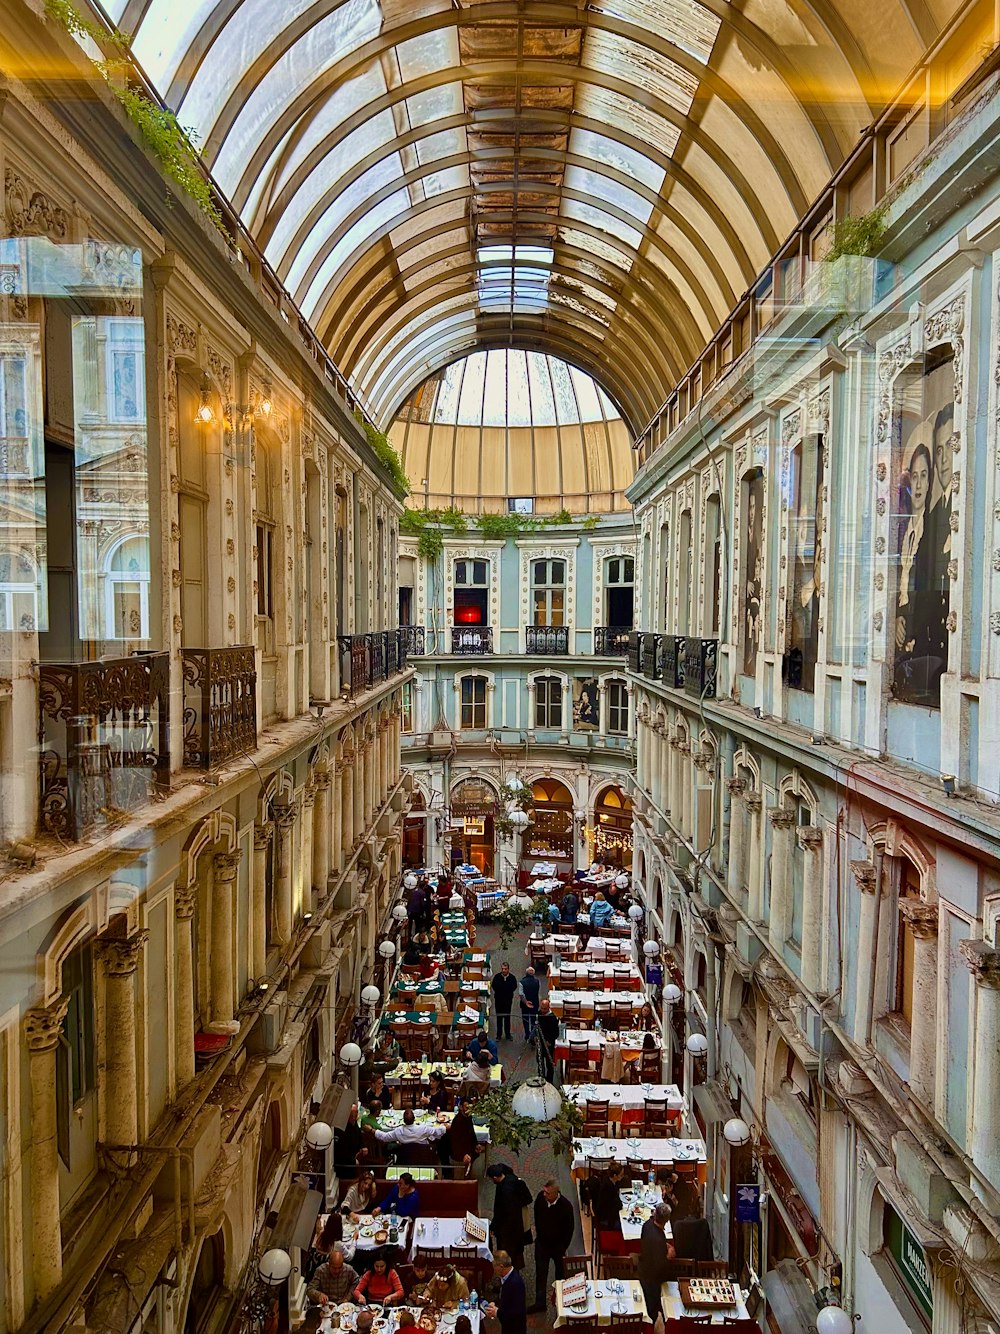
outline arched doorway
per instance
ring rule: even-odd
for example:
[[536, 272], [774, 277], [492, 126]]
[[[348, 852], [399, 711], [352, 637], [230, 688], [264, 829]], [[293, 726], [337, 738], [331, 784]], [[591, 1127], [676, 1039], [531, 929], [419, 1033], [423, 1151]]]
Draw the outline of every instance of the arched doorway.
[[492, 876], [494, 871], [495, 848], [494, 817], [496, 806], [496, 793], [488, 783], [476, 778], [467, 778], [453, 785], [451, 795], [450, 864], [454, 866], [463, 863], [474, 865], [486, 876]]
[[184, 1334], [200, 1334], [214, 1325], [215, 1305], [224, 1293], [225, 1244], [222, 1229], [203, 1240], [193, 1274], [184, 1325]]
[[411, 798], [410, 811], [403, 824], [402, 859], [404, 867], [424, 868], [426, 864], [426, 801], [420, 790], [415, 790]]
[[633, 807], [631, 799], [615, 784], [604, 789], [598, 794], [594, 810], [593, 859], [609, 866], [626, 869], [631, 866], [632, 856]]
[[574, 869], [573, 797], [567, 786], [556, 779], [544, 778], [532, 783], [533, 808], [524, 843], [524, 859], [530, 863], [538, 860], [556, 863], [557, 873], [571, 875]]

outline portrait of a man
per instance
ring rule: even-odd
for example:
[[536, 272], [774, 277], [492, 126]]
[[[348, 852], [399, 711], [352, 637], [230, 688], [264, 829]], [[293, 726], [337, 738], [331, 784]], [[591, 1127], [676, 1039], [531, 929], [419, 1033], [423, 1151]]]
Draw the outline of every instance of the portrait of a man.
[[573, 708], [574, 730], [591, 731], [599, 729], [600, 723], [600, 708], [598, 682], [595, 678], [576, 678], [573, 683]]
[[743, 594], [743, 673], [749, 676], [755, 675], [757, 654], [760, 647], [762, 628], [761, 621], [764, 575], [764, 547], [762, 533], [764, 494], [764, 474], [762, 469], [756, 469], [746, 481], [746, 503], [743, 547], [745, 580]]

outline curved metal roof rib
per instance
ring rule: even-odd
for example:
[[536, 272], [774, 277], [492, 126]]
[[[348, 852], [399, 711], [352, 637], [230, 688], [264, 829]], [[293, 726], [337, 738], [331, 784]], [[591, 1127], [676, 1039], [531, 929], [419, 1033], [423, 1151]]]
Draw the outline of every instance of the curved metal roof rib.
[[132, 34], [135, 54], [183, 122], [196, 130], [212, 171], [354, 386], [387, 421], [423, 381], [475, 350], [512, 348], [552, 353], [584, 369], [606, 387], [632, 431], [646, 422], [953, 14], [961, 0], [708, 0], [283, 0], [165, 0], [104, 0], [110, 18]]

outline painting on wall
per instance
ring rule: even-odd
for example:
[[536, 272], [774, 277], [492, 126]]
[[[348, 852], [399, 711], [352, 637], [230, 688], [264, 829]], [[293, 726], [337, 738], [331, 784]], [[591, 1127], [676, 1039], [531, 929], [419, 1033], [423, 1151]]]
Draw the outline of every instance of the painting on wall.
[[597, 678], [575, 678], [573, 684], [573, 708], [574, 730], [587, 731], [599, 730], [600, 723], [600, 699]]
[[824, 442], [822, 435], [809, 435], [791, 452], [788, 461], [786, 500], [789, 514], [790, 561], [792, 569], [791, 588], [786, 611], [786, 647], [783, 663], [783, 678], [790, 687], [812, 692], [814, 688], [818, 645], [823, 527], [823, 485]]
[[903, 371], [896, 381], [895, 394], [893, 474], [896, 478], [896, 507], [889, 541], [897, 569], [895, 605], [890, 641], [894, 655], [892, 693], [896, 699], [933, 708], [940, 707], [940, 682], [947, 665], [950, 596], [949, 563], [952, 558], [953, 473], [955, 434], [954, 407], [954, 363], [951, 349], [935, 349], [922, 363]]
[[746, 478], [746, 499], [743, 541], [744, 562], [743, 617], [743, 674], [753, 676], [756, 671], [756, 659], [761, 643], [762, 625], [761, 620], [764, 573], [763, 510], [764, 500], [764, 472], [758, 468]]

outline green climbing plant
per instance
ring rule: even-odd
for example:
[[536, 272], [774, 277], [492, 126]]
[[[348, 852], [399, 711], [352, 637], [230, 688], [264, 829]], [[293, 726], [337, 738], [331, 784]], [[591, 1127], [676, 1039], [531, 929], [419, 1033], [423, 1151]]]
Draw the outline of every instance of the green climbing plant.
[[833, 227], [831, 246], [824, 258], [828, 262], [832, 262], [846, 255], [872, 257], [880, 250], [887, 230], [887, 206], [881, 205], [866, 213], [855, 216], [848, 215], [836, 222]]
[[498, 930], [500, 948], [504, 950], [519, 936], [532, 929], [535, 923], [532, 907], [524, 907], [521, 903], [510, 901], [496, 909], [493, 915], [493, 921]]
[[538, 1139], [548, 1139], [554, 1156], [572, 1159], [574, 1141], [583, 1127], [583, 1111], [564, 1095], [560, 1094], [560, 1108], [550, 1121], [540, 1122], [516, 1113], [513, 1107], [514, 1096], [522, 1081], [509, 1081], [496, 1088], [492, 1088], [478, 1102], [474, 1110], [475, 1121], [486, 1124], [489, 1134], [491, 1147], [505, 1148], [516, 1154], [529, 1147]]

